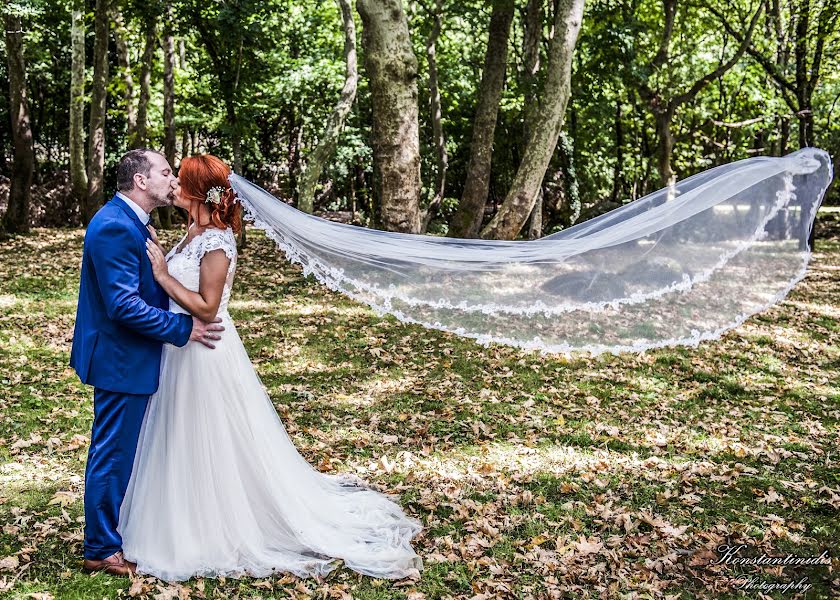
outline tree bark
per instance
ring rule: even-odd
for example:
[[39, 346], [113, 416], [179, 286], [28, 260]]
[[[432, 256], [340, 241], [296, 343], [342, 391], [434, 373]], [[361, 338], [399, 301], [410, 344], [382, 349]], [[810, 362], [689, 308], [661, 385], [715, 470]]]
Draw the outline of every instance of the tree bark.
[[189, 140], [190, 136], [189, 132], [189, 128], [185, 126], [182, 130], [181, 141], [181, 146], [180, 159], [188, 155], [189, 149]]
[[658, 137], [657, 154], [658, 163], [657, 161], [659, 175], [663, 186], [670, 187], [674, 185], [676, 181], [676, 177], [672, 167], [672, 160], [674, 144], [674, 139], [671, 127], [674, 113], [667, 104], [665, 107], [654, 107], [654, 115], [656, 131]]
[[175, 106], [174, 72], [175, 64], [175, 51], [172, 27], [172, 3], [168, 1], [165, 6], [163, 36], [163, 91], [164, 101], [163, 110], [164, 132], [164, 154], [170, 164], [174, 166], [176, 151]]
[[300, 172], [300, 144], [302, 137], [302, 123], [300, 123], [294, 106], [292, 104], [287, 112], [288, 118], [286, 122], [286, 138], [288, 141], [286, 151], [287, 161], [289, 166], [288, 173], [288, 188], [293, 201], [294, 206], [298, 206], [297, 192], [299, 188], [298, 183], [298, 176]]
[[85, 163], [85, 143], [84, 120], [85, 96], [85, 28], [84, 18], [85, 10], [85, 0], [74, 0], [71, 17], [71, 49], [72, 55], [70, 96], [69, 129], [69, 162], [72, 193], [75, 202], [81, 207], [87, 194], [87, 175]]
[[[127, 33], [122, 14], [118, 6], [112, 4], [113, 20], [115, 26], [114, 35], [117, 51], [118, 60], [123, 76], [123, 83], [125, 87], [124, 93], [126, 116], [126, 131], [130, 132], [134, 130], [136, 126], [136, 110], [134, 81], [131, 69], [131, 64], [128, 44], [126, 39]], [[83, 10], [85, 5], [81, 4]]]
[[344, 50], [345, 68], [345, 82], [337, 104], [330, 118], [320, 141], [312, 152], [301, 172], [298, 197], [298, 208], [304, 212], [313, 213], [315, 187], [326, 163], [334, 154], [341, 131], [355, 99], [358, 80], [355, 25], [351, 7], [348, 0], [337, 0], [342, 14], [345, 37]]
[[150, 98], [151, 73], [153, 66], [157, 42], [156, 27], [156, 18], [152, 13], [146, 17], [145, 28], [145, 42], [140, 75], [140, 87], [135, 127], [128, 135], [128, 148], [140, 148], [147, 146], [147, 136], [148, 105]]
[[432, 125], [437, 161], [434, 195], [422, 216], [421, 233], [427, 232], [429, 225], [436, 214], [444, 198], [448, 165], [448, 157], [445, 144], [445, 137], [442, 126], [442, 109], [438, 78], [436, 56], [436, 45], [441, 29], [441, 15], [443, 8], [443, 0], [436, 0], [434, 11], [434, 25], [426, 44], [426, 50], [429, 72], [430, 107], [432, 115]]
[[91, 98], [88, 143], [88, 187], [86, 199], [82, 211], [82, 221], [86, 225], [103, 202], [104, 188], [105, 134], [106, 108], [108, 73], [108, 45], [110, 18], [109, 11], [109, 0], [96, 0], [94, 25], [95, 36], [93, 61], [94, 65]]
[[514, 12], [514, 2], [510, 0], [495, 0], [490, 20], [483, 72], [479, 90], [479, 99], [473, 126], [470, 159], [466, 175], [464, 190], [457, 210], [450, 224], [449, 236], [460, 238], [475, 238], [478, 234], [482, 223], [489, 190], [494, 136], [500, 101], [504, 85], [507, 60], [507, 49], [511, 24]]
[[31, 189], [35, 166], [33, 143], [27, 96], [26, 69], [24, 57], [23, 34], [20, 17], [7, 12], [4, 16], [6, 53], [9, 84], [9, 107], [13, 148], [13, 162], [7, 210], [3, 216], [2, 229], [9, 233], [25, 233], [29, 231], [29, 209]]
[[[532, 105], [537, 92], [537, 74], [539, 70], [540, 48], [540, 43], [542, 39], [543, 13], [542, 0], [529, 0], [526, 9], [523, 37], [523, 68], [521, 76], [526, 98], [526, 107]], [[544, 191], [541, 184], [536, 201], [529, 218], [528, 233], [528, 239], [536, 239], [542, 236], [543, 225]], [[527, 143], [530, 132], [527, 127], [529, 121], [526, 116], [523, 125], [523, 146]]]
[[363, 23], [363, 44], [365, 52], [365, 69], [369, 78], [373, 110], [372, 137], [376, 180], [375, 185], [379, 196], [380, 222], [385, 230], [418, 233], [421, 227], [419, 203], [421, 186], [420, 167], [417, 79], [419, 66], [413, 51], [406, 17], [400, 0], [357, 0], [356, 6]]
[[616, 107], [614, 119], [614, 132], [616, 165], [613, 174], [613, 188], [611, 194], [611, 201], [615, 203], [620, 201], [624, 186], [623, 164], [624, 162], [624, 135], [622, 105], [622, 98], [620, 94], [616, 99]]
[[[163, 61], [164, 66], [163, 83], [164, 104], [163, 109], [164, 131], [164, 154], [170, 165], [174, 168], [176, 155], [175, 104], [174, 75], [175, 51], [172, 27], [172, 8], [171, 1], [167, 1], [165, 6], [163, 32]], [[164, 229], [172, 229], [172, 207], [161, 207], [158, 211], [161, 225]]]
[[555, 6], [554, 23], [554, 36], [549, 43], [546, 81], [537, 105], [529, 120], [528, 127], [531, 132], [523, 154], [523, 158], [507, 196], [494, 217], [481, 233], [484, 239], [514, 239], [522, 229], [533, 207], [544, 176], [560, 134], [570, 93], [572, 59], [582, 21], [584, 0], [559, 0]]

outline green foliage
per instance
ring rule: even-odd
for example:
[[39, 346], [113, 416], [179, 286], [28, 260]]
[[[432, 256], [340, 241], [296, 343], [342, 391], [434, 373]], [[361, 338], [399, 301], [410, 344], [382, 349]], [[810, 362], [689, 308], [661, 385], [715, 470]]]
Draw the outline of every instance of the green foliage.
[[[299, 167], [316, 144], [344, 82], [343, 34], [339, 8], [334, 1], [259, 0], [172, 0], [176, 44], [176, 124], [179, 153], [205, 150], [233, 162], [236, 140], [241, 140], [243, 173], [293, 202]], [[598, 0], [588, 2], [573, 67], [572, 92], [564, 131], [571, 145], [567, 156], [558, 148], [544, 183], [563, 190], [562, 205], [548, 213], [546, 229], [569, 226], [578, 202], [583, 219], [658, 189], [656, 135], [650, 108], [638, 93], [642, 84], [669, 97], [684, 90], [733, 54], [738, 44], [722, 24], [720, 13], [735, 31], [743, 31], [757, 5], [747, 0], [701, 4], [678, 2], [668, 62], [655, 69], [664, 23], [661, 0]], [[783, 92], [749, 52], [732, 68], [678, 110], [673, 123], [676, 144], [672, 163], [679, 178], [712, 166], [758, 154], [775, 154], [797, 148], [798, 121]], [[40, 183], [66, 168], [70, 61], [70, 0], [29, 0], [4, 5], [24, 16], [31, 109]], [[436, 49], [444, 132], [449, 160], [446, 197], [460, 198], [469, 159], [473, 121], [492, 5], [484, 0], [445, 1], [442, 10], [442, 27]], [[360, 22], [356, 17], [360, 81], [356, 100], [334, 158], [324, 171], [317, 209], [372, 208], [373, 157], [368, 139], [372, 122]], [[522, 156], [524, 111], [528, 105], [522, 70], [524, 0], [519, 0], [512, 27], [507, 78], [497, 126], [489, 204], [502, 201]], [[834, 20], [825, 41], [813, 102], [816, 143], [835, 154], [840, 150], [840, 25]], [[429, 191], [437, 168], [430, 113], [426, 43], [432, 27], [435, 2], [409, 2], [406, 7], [414, 51], [418, 60], [421, 151], [424, 190]], [[106, 185], [113, 187], [113, 165], [125, 148], [126, 114], [125, 77], [112, 46], [106, 141]], [[124, 21], [136, 101], [146, 18], [157, 18], [160, 32], [164, 1], [117, 0], [115, 6]], [[148, 126], [152, 146], [163, 147], [162, 55], [159, 47], [153, 66]], [[8, 88], [3, 59], [0, 68], [0, 173], [9, 171]], [[753, 45], [755, 53], [776, 57], [775, 21], [766, 14], [760, 19]], [[819, 15], [837, 0], [813, 0], [806, 45], [811, 57], [817, 40]], [[794, 6], [786, 1], [778, 4], [789, 51]], [[538, 83], [544, 78], [550, 14], [545, 14]], [[88, 3], [86, 43], [90, 62], [93, 2]], [[793, 81], [796, 62], [791, 57], [782, 75]], [[432, 228], [445, 231], [445, 210]]]

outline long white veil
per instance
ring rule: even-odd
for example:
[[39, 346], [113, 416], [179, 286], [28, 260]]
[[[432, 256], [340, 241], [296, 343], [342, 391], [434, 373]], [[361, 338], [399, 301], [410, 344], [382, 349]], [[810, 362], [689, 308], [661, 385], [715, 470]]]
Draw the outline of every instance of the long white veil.
[[298, 211], [239, 175], [229, 178], [242, 203], [246, 219], [265, 231], [293, 261], [330, 288], [404, 321], [471, 337], [484, 344], [495, 342], [546, 352], [588, 351], [592, 353], [634, 351], [673, 345], [693, 345], [714, 338], [782, 299], [804, 275], [811, 254], [807, 241], [825, 191], [833, 177], [830, 156], [817, 148], [806, 148], [783, 157], [755, 157], [716, 167], [558, 233], [533, 241], [472, 240], [387, 232], [332, 222]]

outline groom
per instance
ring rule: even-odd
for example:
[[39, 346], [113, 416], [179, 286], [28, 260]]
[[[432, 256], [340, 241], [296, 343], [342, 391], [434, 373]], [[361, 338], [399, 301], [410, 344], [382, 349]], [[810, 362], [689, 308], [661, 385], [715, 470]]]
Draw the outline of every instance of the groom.
[[149, 396], [157, 390], [163, 342], [183, 347], [188, 341], [197, 341], [211, 348], [223, 327], [215, 323], [209, 324], [188, 315], [169, 312], [167, 296], [154, 279], [145, 244], [150, 235], [147, 226], [153, 208], [172, 205], [178, 181], [166, 159], [160, 153], [146, 149], [130, 150], [121, 159], [117, 168], [117, 195], [97, 212], [90, 222], [85, 235], [78, 306], [70, 362], [83, 383], [94, 386], [94, 419], [85, 476], [84, 508], [85, 512], [84, 570], [127, 576], [136, 566], [123, 558], [121, 537], [117, 530], [119, 511], [131, 473], [140, 430]]

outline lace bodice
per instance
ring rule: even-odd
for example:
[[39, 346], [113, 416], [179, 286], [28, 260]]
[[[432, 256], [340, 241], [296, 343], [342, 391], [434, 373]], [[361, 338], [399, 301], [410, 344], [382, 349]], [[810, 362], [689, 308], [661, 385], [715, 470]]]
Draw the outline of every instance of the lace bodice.
[[[236, 240], [231, 227], [224, 230], [213, 228], [208, 228], [184, 245], [185, 236], [166, 256], [169, 273], [185, 287], [191, 291], [198, 292], [200, 280], [200, 266], [202, 257], [209, 252], [221, 249], [231, 261], [229, 266], [218, 312], [218, 316], [223, 317], [227, 315], [227, 309], [233, 281], [237, 257]], [[170, 300], [170, 311], [181, 313], [189, 313], [184, 308], [177, 304], [174, 300]]]

